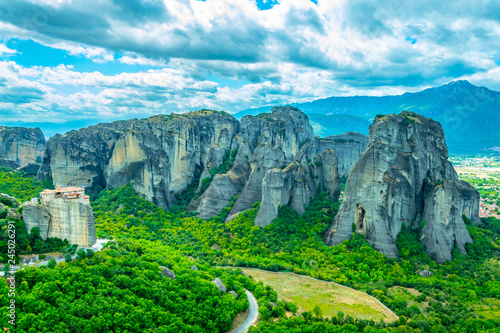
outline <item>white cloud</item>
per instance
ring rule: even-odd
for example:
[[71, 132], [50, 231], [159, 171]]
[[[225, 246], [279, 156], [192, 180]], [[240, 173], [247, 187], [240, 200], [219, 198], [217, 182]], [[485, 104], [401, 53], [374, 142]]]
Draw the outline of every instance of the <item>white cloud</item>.
[[[246, 0], [190, 1], [177, 0], [132, 2], [104, 0], [72, 1], [68, 0], [12, 1], [0, 0], [4, 9], [0, 14], [0, 34], [6, 38], [32, 39], [49, 46], [65, 50], [71, 55], [85, 57], [97, 63], [116, 63], [154, 67], [155, 70], [108, 75], [98, 72], [81, 73], [69, 65], [27, 68], [6, 61], [0, 67], [7, 71], [1, 75], [8, 84], [11, 93], [20, 93], [22, 87], [40, 90], [28, 90], [26, 101], [19, 99], [25, 109], [44, 117], [67, 112], [96, 118], [115, 115], [150, 114], [166, 111], [185, 111], [203, 107], [235, 111], [262, 104], [301, 102], [334, 95], [382, 95], [413, 91], [461, 78], [468, 78], [475, 84], [491, 84], [493, 88], [500, 88], [498, 70], [500, 43], [500, 22], [494, 2], [456, 1], [452, 7], [436, 1], [415, 1], [379, 3], [375, 6], [371, 0], [355, 0], [319, 1], [318, 6], [309, 0], [294, 0], [282, 1], [266, 11], [260, 11], [254, 2]], [[206, 77], [228, 79], [242, 83], [236, 87], [226, 87]], [[46, 20], [33, 23], [33, 13], [46, 13]], [[12, 51], [0, 43], [0, 55], [13, 55]], [[3, 99], [3, 107], [12, 106], [16, 99]]]
[[4, 44], [0, 44], [0, 56], [6, 56], [13, 55], [19, 52], [16, 52], [18, 51], [9, 48]]

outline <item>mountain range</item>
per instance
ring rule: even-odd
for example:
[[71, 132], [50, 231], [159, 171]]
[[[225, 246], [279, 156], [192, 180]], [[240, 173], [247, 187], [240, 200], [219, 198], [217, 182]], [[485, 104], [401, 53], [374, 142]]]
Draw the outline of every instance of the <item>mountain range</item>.
[[[500, 92], [494, 91], [484, 87], [477, 87], [467, 81], [462, 80], [451, 82], [442, 86], [427, 89], [414, 93], [407, 93], [400, 95], [377, 97], [367, 96], [331, 97], [310, 102], [289, 104], [299, 108], [308, 115], [315, 133], [321, 136], [334, 135], [349, 131], [353, 131], [368, 134], [368, 127], [378, 113], [384, 115], [394, 113], [398, 113], [404, 110], [415, 112], [438, 121], [442, 124], [451, 153], [484, 153], [491, 152], [491, 148], [500, 146]], [[244, 110], [236, 114], [236, 118], [270, 111], [271, 106]]]

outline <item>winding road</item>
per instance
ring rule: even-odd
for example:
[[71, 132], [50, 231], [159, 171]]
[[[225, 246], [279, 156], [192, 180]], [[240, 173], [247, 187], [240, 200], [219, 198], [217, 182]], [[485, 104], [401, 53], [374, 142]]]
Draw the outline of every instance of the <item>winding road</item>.
[[246, 319], [242, 325], [236, 329], [233, 333], [240, 333], [247, 332], [249, 328], [249, 327], [253, 325], [257, 319], [258, 315], [258, 305], [256, 300], [252, 293], [247, 290], [246, 289], [246, 294], [248, 298], [249, 304], [248, 314]]
[[[248, 331], [249, 327], [254, 324], [258, 317], [258, 304], [255, 298], [251, 292], [247, 290], [245, 290], [249, 303], [248, 314], [246, 319], [242, 325], [236, 329], [233, 333], [243, 333]], [[46, 260], [33, 263], [25, 264], [20, 266], [16, 265], [10, 268], [16, 271], [25, 267], [34, 266], [39, 267], [42, 265], [47, 265], [50, 260]], [[97, 239], [96, 244], [89, 248], [95, 252], [100, 251], [103, 247], [109, 240], [107, 239]], [[61, 262], [65, 260], [63, 256], [62, 258], [53, 259], [57, 262]], [[76, 254], [72, 255], [72, 259], [76, 259]], [[0, 271], [0, 276], [4, 276], [4, 272]]]

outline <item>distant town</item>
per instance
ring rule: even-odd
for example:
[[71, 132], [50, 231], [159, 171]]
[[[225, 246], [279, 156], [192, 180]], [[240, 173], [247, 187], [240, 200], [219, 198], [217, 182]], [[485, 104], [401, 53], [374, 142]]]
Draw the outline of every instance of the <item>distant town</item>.
[[500, 197], [499, 193], [500, 185], [500, 156], [479, 156], [475, 157], [451, 156], [450, 159], [461, 179], [469, 182], [478, 190], [481, 196], [480, 205], [480, 210], [479, 214], [481, 218], [490, 217], [500, 218]]

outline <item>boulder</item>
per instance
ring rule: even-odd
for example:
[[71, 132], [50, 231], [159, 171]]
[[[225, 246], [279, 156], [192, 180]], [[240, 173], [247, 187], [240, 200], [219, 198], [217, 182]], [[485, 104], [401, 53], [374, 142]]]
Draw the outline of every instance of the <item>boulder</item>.
[[433, 275], [433, 273], [432, 272], [427, 270], [424, 270], [419, 273], [422, 277], [429, 277]]
[[238, 294], [234, 291], [229, 291], [228, 294], [231, 294], [236, 300], [238, 298]]
[[161, 274], [167, 278], [172, 279], [170, 280], [175, 280], [176, 276], [174, 272], [168, 268], [164, 266], [160, 266], [161, 270]]
[[225, 293], [226, 292], [226, 288], [220, 279], [220, 278], [217, 277], [217, 278], [212, 281], [220, 291]]

